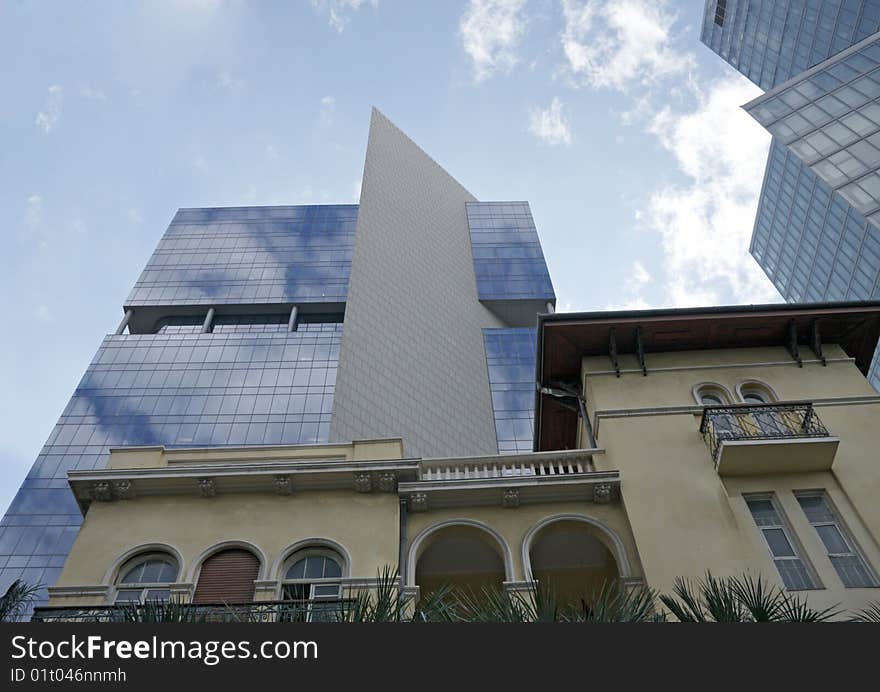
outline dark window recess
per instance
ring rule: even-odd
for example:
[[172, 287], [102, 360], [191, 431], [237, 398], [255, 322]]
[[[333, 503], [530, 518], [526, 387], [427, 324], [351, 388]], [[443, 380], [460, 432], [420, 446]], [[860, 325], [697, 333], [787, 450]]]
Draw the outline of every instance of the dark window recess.
[[217, 333], [229, 332], [246, 333], [273, 332], [283, 332], [288, 330], [289, 313], [281, 314], [233, 315], [219, 315], [214, 318], [212, 332]]
[[200, 333], [206, 315], [196, 315], [194, 316], [176, 316], [164, 318], [156, 323], [155, 333], [161, 334]]
[[723, 26], [724, 21], [726, 12], [726, 0], [717, 0], [715, 15], [714, 20], [715, 24], [719, 26]]
[[194, 603], [244, 603], [253, 601], [255, 587], [254, 582], [259, 572], [259, 560], [249, 551], [242, 549], [229, 549], [215, 554], [207, 559], [202, 566], [193, 600]]

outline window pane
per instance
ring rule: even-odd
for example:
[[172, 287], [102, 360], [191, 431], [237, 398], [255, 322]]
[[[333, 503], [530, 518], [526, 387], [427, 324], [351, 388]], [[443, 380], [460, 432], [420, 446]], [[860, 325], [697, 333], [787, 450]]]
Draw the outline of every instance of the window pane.
[[159, 582], [173, 582], [177, 576], [177, 571], [175, 566], [167, 562], [163, 562], [157, 580]]
[[282, 595], [284, 600], [306, 600], [309, 596], [308, 590], [310, 585], [306, 584], [290, 584], [288, 585], [284, 585]]
[[304, 577], [306, 560], [305, 558], [296, 562], [288, 571], [286, 577], [288, 579], [300, 579]]
[[334, 578], [341, 577], [342, 573], [340, 565], [334, 560], [325, 557], [324, 573], [324, 577], [330, 578]]
[[773, 557], [792, 557], [797, 556], [783, 530], [779, 528], [762, 529]]
[[877, 586], [875, 579], [858, 556], [854, 555], [849, 555], [845, 556], [831, 556], [830, 559], [844, 585], [849, 588], [869, 588]]
[[803, 509], [806, 516], [811, 523], [831, 521], [835, 520], [834, 514], [832, 514], [824, 496], [820, 495], [814, 495], [804, 496], [802, 495], [797, 497], [798, 501]]
[[146, 593], [146, 600], [151, 601], [164, 600], [162, 601], [170, 600], [170, 591], [167, 589], [149, 589]]
[[309, 579], [314, 578], [321, 578], [323, 575], [323, 567], [324, 557], [308, 557], [306, 560], [305, 578]]
[[339, 585], [333, 584], [335, 585], [316, 585], [314, 588], [314, 593], [315, 597], [338, 597], [339, 593]]
[[816, 525], [816, 530], [825, 546], [829, 554], [838, 554], [851, 553], [850, 549], [845, 540], [836, 526], [832, 524]]
[[115, 603], [139, 602], [142, 591], [138, 589], [139, 590], [118, 590]]
[[157, 561], [150, 560], [144, 564], [144, 567], [141, 579], [141, 583], [155, 583], [160, 580], [158, 578], [164, 563]]
[[756, 522], [759, 526], [776, 525], [780, 524], [779, 518], [771, 500], [767, 499], [749, 499], [747, 503]]
[[814, 588], [813, 582], [801, 560], [797, 559], [775, 560], [776, 566], [786, 588], [794, 590], [801, 589], [809, 589]]
[[120, 581], [120, 583], [142, 583], [142, 575], [146, 563], [141, 563], [127, 572]]

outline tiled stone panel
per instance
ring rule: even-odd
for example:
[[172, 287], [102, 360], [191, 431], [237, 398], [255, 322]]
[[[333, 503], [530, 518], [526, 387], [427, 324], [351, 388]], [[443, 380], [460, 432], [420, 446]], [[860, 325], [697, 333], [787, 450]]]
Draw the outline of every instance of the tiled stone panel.
[[466, 208], [475, 198], [376, 109], [372, 115], [358, 217], [330, 439], [336, 441], [401, 435], [407, 455], [434, 456], [496, 453], [497, 448], [482, 328], [506, 326], [478, 302]]

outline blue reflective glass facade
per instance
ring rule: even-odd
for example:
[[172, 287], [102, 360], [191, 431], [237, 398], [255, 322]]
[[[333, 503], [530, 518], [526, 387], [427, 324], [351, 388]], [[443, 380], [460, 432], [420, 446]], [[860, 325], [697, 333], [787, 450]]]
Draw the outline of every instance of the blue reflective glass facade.
[[[0, 524], [0, 594], [16, 578], [49, 586], [55, 582], [82, 520], [67, 484], [67, 471], [104, 467], [110, 447], [126, 445], [230, 446], [327, 442], [343, 328], [339, 304], [345, 302], [358, 207], [354, 205], [179, 210], [130, 295], [128, 306], [150, 316], [135, 332], [106, 337]], [[201, 333], [207, 307], [195, 314], [175, 314], [183, 305], [220, 305], [211, 333]], [[290, 303], [311, 304], [292, 333], [288, 328]], [[266, 304], [267, 310], [243, 309], [239, 315], [230, 305]], [[327, 304], [327, 315], [314, 303]]]
[[508, 329], [484, 329], [483, 333], [495, 421], [498, 449], [499, 453], [532, 452], [535, 386], [536, 346], [536, 330], [532, 328], [512, 328]]
[[[874, 189], [863, 190], [855, 181], [863, 179], [872, 184], [873, 149], [880, 151], [880, 139], [873, 143], [876, 95], [874, 83], [860, 82], [870, 93], [850, 88], [873, 68], [868, 62], [847, 64], [843, 61], [824, 76], [799, 75], [880, 31], [880, 0], [707, 0], [700, 39], [724, 60], [763, 89], [779, 91], [779, 98], [757, 99], [752, 104], [765, 106], [755, 117], [775, 127], [756, 218], [750, 251], [786, 300], [793, 302], [876, 298], [879, 261], [877, 231], [850, 202], [867, 202]], [[880, 390], [877, 355], [868, 379]], [[797, 155], [818, 166], [837, 192]], [[851, 188], [846, 197], [841, 194], [845, 185]], [[796, 80], [801, 87], [787, 90]]]
[[226, 304], [344, 302], [347, 292], [358, 207], [354, 205], [312, 205], [308, 206], [189, 209], [179, 210], [126, 300], [127, 307], [173, 305], [219, 305]]
[[466, 205], [478, 294], [480, 300], [503, 300], [534, 299], [547, 301], [556, 299], [528, 202], [473, 202]]
[[104, 467], [110, 447], [131, 445], [202, 446], [279, 444], [326, 442], [328, 435], [342, 329], [342, 325], [307, 325], [295, 332], [263, 333], [161, 334], [107, 336], [86, 372], [0, 525], [0, 592], [16, 578], [47, 584], [53, 584], [82, 519], [67, 487], [67, 471]]
[[[861, 214], [838, 195], [807, 166], [783, 145], [774, 140], [771, 148], [750, 251], [784, 298], [790, 302], [808, 302], [880, 299], [880, 233]], [[876, 354], [868, 380], [880, 391], [880, 372], [876, 366], [878, 358]]]
[[880, 227], [880, 99], [880, 39], [875, 35], [813, 68], [803, 76], [798, 76], [743, 107], [806, 164], [825, 182], [870, 221]]
[[769, 90], [870, 35], [880, 29], [880, 0], [722, 0], [723, 10], [719, 8], [719, 0], [707, 0], [700, 40], [728, 63], [764, 90]]

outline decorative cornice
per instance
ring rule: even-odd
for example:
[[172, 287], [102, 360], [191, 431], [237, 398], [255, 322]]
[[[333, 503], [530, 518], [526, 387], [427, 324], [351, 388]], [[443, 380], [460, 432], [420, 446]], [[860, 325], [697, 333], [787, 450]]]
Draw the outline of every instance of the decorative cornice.
[[409, 496], [409, 509], [414, 512], [425, 511], [428, 509], [428, 495], [424, 492], [416, 492]]
[[122, 500], [132, 499], [135, 495], [133, 484], [130, 480], [125, 479], [113, 481], [113, 488], [115, 496], [119, 499]]
[[93, 500], [101, 502], [108, 502], [113, 500], [111, 485], [108, 481], [101, 481], [93, 483], [90, 495]]
[[206, 498], [211, 498], [215, 497], [217, 493], [215, 481], [213, 478], [199, 478], [197, 480], [200, 496]]
[[354, 489], [360, 493], [369, 493], [372, 489], [372, 481], [370, 473], [366, 472], [354, 473]]
[[[673, 406], [630, 408], [622, 409], [601, 409], [594, 412], [593, 417], [593, 424], [594, 434], [598, 436], [601, 421], [606, 419], [679, 415], [699, 415], [703, 414], [704, 406], [695, 404], [680, 406]], [[857, 405], [880, 405], [880, 395], [858, 395], [856, 396], [834, 397], [821, 397], [810, 400], [814, 407], [823, 407]], [[775, 403], [786, 404], [783, 400]]]
[[502, 495], [502, 507], [509, 509], [514, 509], [519, 507], [520, 503], [519, 489], [514, 488], [505, 489]]
[[378, 473], [378, 487], [381, 492], [396, 492], [397, 488], [397, 473], [389, 471], [387, 472]]
[[291, 495], [292, 491], [292, 487], [291, 480], [289, 475], [276, 475], [273, 480], [276, 494], [283, 496]]
[[600, 483], [593, 486], [593, 501], [597, 504], [607, 504], [611, 502], [612, 498], [612, 492], [613, 490], [611, 484], [605, 483]]
[[75, 585], [71, 586], [51, 586], [47, 588], [49, 597], [62, 597], [66, 598], [75, 597], [106, 597], [110, 587], [106, 585]]

